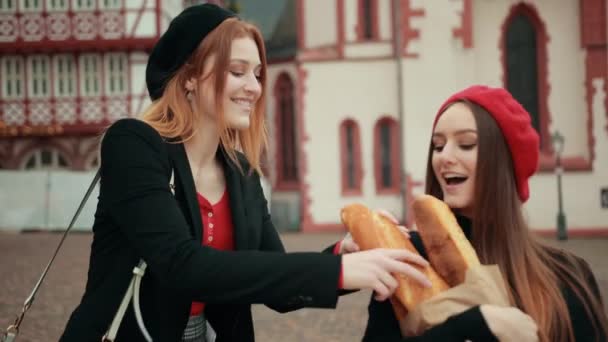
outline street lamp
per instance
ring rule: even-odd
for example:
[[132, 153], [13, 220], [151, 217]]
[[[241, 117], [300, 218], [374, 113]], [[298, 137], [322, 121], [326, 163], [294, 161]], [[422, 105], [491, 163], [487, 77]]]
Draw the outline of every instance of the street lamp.
[[552, 136], [552, 142], [555, 150], [556, 158], [556, 164], [555, 171], [557, 178], [558, 203], [557, 224], [557, 236], [558, 240], [568, 240], [567, 232], [566, 217], [563, 209], [562, 190], [562, 178], [563, 170], [561, 160], [561, 156], [563, 151], [565, 140], [564, 136], [557, 130]]

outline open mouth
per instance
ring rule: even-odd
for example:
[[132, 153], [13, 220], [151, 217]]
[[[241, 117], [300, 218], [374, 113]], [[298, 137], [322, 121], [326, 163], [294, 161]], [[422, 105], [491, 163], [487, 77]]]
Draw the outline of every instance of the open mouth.
[[447, 185], [453, 186], [454, 185], [459, 185], [465, 182], [468, 178], [467, 176], [461, 175], [444, 175], [444, 179]]

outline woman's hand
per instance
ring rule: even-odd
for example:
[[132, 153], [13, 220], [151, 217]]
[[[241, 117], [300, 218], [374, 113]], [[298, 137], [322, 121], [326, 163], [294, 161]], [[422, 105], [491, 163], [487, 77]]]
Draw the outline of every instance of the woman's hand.
[[532, 318], [517, 308], [513, 307], [503, 307], [492, 305], [481, 305], [480, 310], [491, 331], [498, 340], [502, 342], [508, 341], [527, 342], [535, 342], [539, 341], [538, 336], [538, 327]]
[[[347, 233], [340, 243], [339, 254], [346, 254], [350, 253], [357, 252], [361, 249], [354, 241], [350, 233]], [[380, 209], [381, 210], [376, 210], [376, 213], [383, 216], [391, 221], [396, 224], [400, 231], [409, 239], [409, 235], [408, 230], [405, 226], [400, 226], [398, 220], [391, 214], [388, 211]]]
[[411, 263], [426, 267], [429, 263], [419, 255], [406, 250], [390, 249], [375, 249], [372, 250], [347, 254], [342, 257], [343, 287], [348, 290], [359, 289], [371, 289], [375, 291], [375, 296], [376, 300], [382, 301], [390, 297], [397, 288], [398, 283], [395, 277], [401, 275], [415, 280], [424, 286], [429, 287], [431, 286], [429, 279], [417, 269], [408, 263]]

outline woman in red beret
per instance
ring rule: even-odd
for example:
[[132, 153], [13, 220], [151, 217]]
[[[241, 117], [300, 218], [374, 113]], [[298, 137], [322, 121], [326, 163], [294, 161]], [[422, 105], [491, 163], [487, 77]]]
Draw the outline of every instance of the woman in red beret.
[[[404, 274], [428, 283], [425, 277], [405, 261], [426, 264], [420, 256], [404, 251], [377, 250], [340, 256], [330, 250], [326, 253], [286, 253], [272, 222], [260, 182], [260, 158], [265, 148], [264, 100], [266, 88], [266, 64], [263, 40], [257, 28], [235, 17], [232, 13], [213, 5], [196, 5], [188, 8], [174, 19], [151, 53], [146, 71], [147, 86], [153, 101], [141, 120], [127, 119], [116, 122], [106, 132], [101, 145], [101, 180], [86, 289], [81, 301], [71, 317], [60, 341], [100, 341], [114, 318], [140, 258], [147, 263], [139, 298], [143, 320], [151, 338], [156, 341], [207, 341], [207, 321], [215, 332], [218, 341], [254, 341], [251, 304], [259, 303], [281, 312], [307, 307], [335, 308], [341, 289], [374, 289], [381, 298], [387, 298], [397, 286], [393, 274]], [[117, 332], [117, 341], [144, 341], [130, 304]]]
[[[565, 251], [543, 243], [530, 230], [524, 218], [522, 206], [530, 196], [528, 182], [537, 169], [539, 154], [539, 138], [525, 109], [504, 89], [481, 86], [472, 86], [453, 95], [441, 106], [435, 119], [428, 155], [426, 182], [426, 193], [441, 199], [454, 211], [465, 234], [471, 242], [483, 264], [498, 264], [505, 278], [515, 307], [508, 308], [486, 305], [472, 308], [427, 331], [422, 336], [403, 338], [390, 303], [372, 300], [369, 306], [369, 319], [364, 341], [520, 341], [564, 342], [569, 341], [606, 341], [607, 333], [606, 317], [596, 281], [588, 265], [584, 260]], [[423, 256], [427, 255], [418, 235], [412, 230], [411, 239]]]

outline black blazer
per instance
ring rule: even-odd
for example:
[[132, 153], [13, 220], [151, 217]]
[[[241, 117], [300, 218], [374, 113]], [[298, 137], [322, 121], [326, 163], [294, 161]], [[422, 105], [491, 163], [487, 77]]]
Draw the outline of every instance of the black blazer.
[[[234, 227], [235, 251], [227, 252], [201, 246], [202, 224], [194, 183], [183, 144], [167, 142], [150, 126], [140, 120], [124, 119], [113, 124], [106, 133], [101, 145], [101, 175], [99, 199], [95, 216], [87, 285], [82, 300], [69, 319], [61, 341], [99, 341], [111, 322], [132, 276], [132, 270], [141, 257], [147, 262], [148, 268], [142, 282], [141, 297], [142, 314], [147, 327], [155, 341], [179, 341], [187, 322], [192, 301], [206, 302], [205, 312], [220, 341], [254, 341], [250, 304], [260, 303], [282, 312], [304, 307], [335, 308], [338, 296], [337, 286], [341, 265], [341, 257], [327, 253], [286, 253], [270, 218], [258, 175], [254, 172], [241, 173], [221, 151], [217, 154], [224, 168]], [[118, 341], [143, 341], [130, 306], [118, 333]], [[175, 178], [175, 196], [170, 192], [169, 181], [173, 169]], [[250, 166], [241, 158], [245, 171]]]

